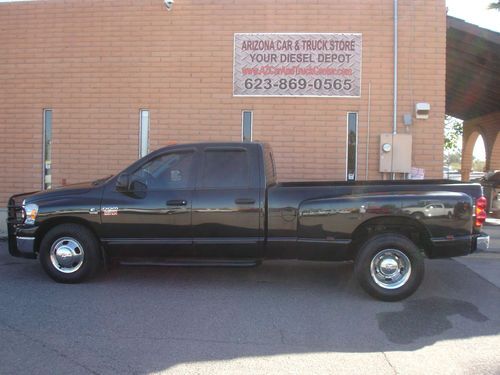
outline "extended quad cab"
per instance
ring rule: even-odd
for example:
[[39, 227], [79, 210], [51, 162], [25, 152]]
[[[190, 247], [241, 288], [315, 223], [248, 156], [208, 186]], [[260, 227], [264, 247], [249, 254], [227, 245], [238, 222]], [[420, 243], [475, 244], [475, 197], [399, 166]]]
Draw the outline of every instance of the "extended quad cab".
[[[79, 282], [93, 275], [102, 263], [118, 258], [128, 264], [196, 265], [254, 265], [265, 259], [292, 259], [334, 261], [354, 261], [356, 277], [367, 293], [384, 300], [397, 300], [407, 297], [417, 289], [424, 275], [423, 257], [434, 258], [466, 255], [488, 244], [489, 238], [479, 231], [484, 220], [486, 203], [480, 185], [438, 181], [304, 182], [277, 183], [273, 158], [269, 145], [261, 143], [202, 143], [170, 146], [160, 149], [139, 160], [114, 177], [40, 192], [17, 195], [10, 197], [8, 222], [9, 250], [12, 255], [40, 259], [41, 264], [50, 277], [59, 282]], [[443, 208], [432, 215], [411, 215], [415, 207], [426, 207], [430, 202]]]

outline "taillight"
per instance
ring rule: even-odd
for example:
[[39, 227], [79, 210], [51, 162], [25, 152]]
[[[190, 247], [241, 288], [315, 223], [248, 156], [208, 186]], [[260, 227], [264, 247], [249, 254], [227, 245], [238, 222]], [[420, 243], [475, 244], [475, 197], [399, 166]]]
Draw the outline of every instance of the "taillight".
[[481, 227], [485, 221], [487, 217], [486, 209], [487, 205], [487, 199], [483, 196], [482, 196], [476, 199], [475, 217], [476, 215], [475, 222], [475, 226], [477, 227]]

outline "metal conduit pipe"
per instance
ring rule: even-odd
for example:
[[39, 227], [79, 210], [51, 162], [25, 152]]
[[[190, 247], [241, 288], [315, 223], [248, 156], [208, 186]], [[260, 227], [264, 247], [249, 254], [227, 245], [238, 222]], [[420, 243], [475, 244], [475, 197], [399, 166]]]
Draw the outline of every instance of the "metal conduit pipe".
[[[397, 99], [398, 77], [398, 1], [394, 0], [394, 76], [393, 83], [394, 81], [393, 94], [393, 135], [397, 134], [397, 106], [398, 102]], [[393, 171], [392, 176], [392, 180], [395, 180], [395, 174]]]

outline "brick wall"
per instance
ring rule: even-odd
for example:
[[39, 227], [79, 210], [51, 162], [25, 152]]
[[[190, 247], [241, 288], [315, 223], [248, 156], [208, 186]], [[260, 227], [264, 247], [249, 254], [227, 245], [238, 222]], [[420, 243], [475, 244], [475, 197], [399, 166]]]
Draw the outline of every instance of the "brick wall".
[[[63, 179], [70, 183], [115, 173], [138, 157], [139, 108], [148, 108], [151, 115], [151, 150], [169, 143], [208, 140], [241, 140], [241, 109], [254, 110], [254, 139], [270, 142], [274, 148], [280, 179], [345, 179], [346, 129], [346, 111], [359, 111], [358, 175], [361, 180], [365, 175], [368, 96], [368, 86], [371, 82], [371, 129], [369, 143], [369, 179], [378, 179], [379, 133], [392, 132], [393, 62], [393, 2], [389, 0], [303, 0], [205, 0], [177, 0], [171, 12], [167, 12], [161, 0], [132, 1], [128, 0], [67, 0], [0, 4], [0, 202], [5, 202], [9, 194], [40, 188], [42, 157], [42, 109], [53, 109], [53, 184], [60, 185]], [[232, 72], [233, 38], [234, 32], [358, 32], [363, 34], [362, 93], [360, 98], [256, 98], [232, 97]], [[404, 132], [402, 113], [413, 113], [414, 103], [422, 101], [432, 104], [429, 120], [415, 120], [410, 130], [413, 134], [413, 164], [426, 170], [426, 179], [442, 175], [445, 80], [445, 0], [400, 0], [399, 39], [398, 131]]]

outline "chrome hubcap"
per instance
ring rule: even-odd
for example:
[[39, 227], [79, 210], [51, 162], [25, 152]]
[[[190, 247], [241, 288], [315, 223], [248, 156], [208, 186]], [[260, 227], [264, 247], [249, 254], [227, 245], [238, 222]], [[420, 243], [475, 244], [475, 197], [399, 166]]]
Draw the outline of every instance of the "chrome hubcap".
[[408, 257], [402, 252], [396, 249], [384, 249], [375, 255], [375, 256], [372, 260], [370, 268], [372, 278], [376, 284], [385, 289], [396, 289], [404, 285], [408, 280], [411, 274], [411, 263]]
[[54, 242], [50, 250], [50, 259], [53, 266], [62, 273], [72, 273], [81, 268], [84, 260], [84, 251], [82, 246], [76, 239], [69, 237], [63, 237]]

